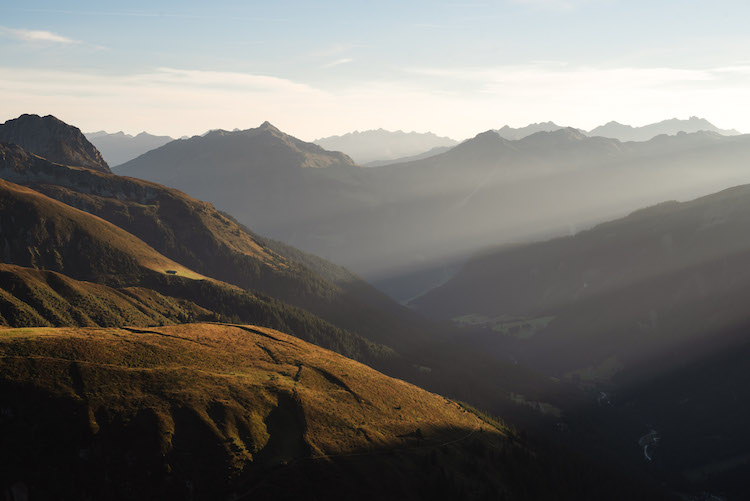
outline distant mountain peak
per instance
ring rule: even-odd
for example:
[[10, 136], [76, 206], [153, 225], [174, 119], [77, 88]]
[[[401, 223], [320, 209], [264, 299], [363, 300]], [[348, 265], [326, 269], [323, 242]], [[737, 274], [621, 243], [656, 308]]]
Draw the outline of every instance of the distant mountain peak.
[[[259, 127], [236, 131], [229, 131], [221, 129], [212, 130], [201, 136], [195, 136], [178, 143], [164, 145], [121, 165], [122, 172], [163, 183], [173, 185], [190, 192], [194, 186], [203, 184], [205, 180], [201, 177], [204, 173], [202, 163], [194, 165], [190, 162], [182, 161], [170, 169], [164, 168], [164, 164], [176, 148], [188, 153], [181, 153], [188, 156], [195, 155], [199, 152], [205, 156], [219, 155], [230, 159], [234, 165], [241, 165], [249, 171], [264, 169], [322, 168], [336, 166], [357, 167], [353, 160], [343, 153], [327, 151], [316, 144], [303, 141], [281, 131], [266, 120]], [[159, 172], [142, 173], [138, 169], [150, 162], [147, 156], [154, 158], [162, 158]], [[188, 170], [194, 168], [195, 179], [201, 179], [193, 185], [184, 184]], [[235, 181], [228, 181], [234, 173], [226, 172], [227, 185]], [[200, 197], [205, 195], [199, 190], [195, 190]], [[205, 197], [213, 200], [210, 195]], [[152, 167], [145, 169], [151, 171]]]
[[550, 132], [566, 128], [566, 127], [558, 125], [551, 121], [547, 121], [547, 122], [533, 123], [526, 126], [525, 127], [515, 128], [506, 125], [495, 131], [501, 136], [510, 140], [519, 140], [539, 132]]
[[449, 155], [453, 158], [463, 158], [464, 155], [472, 156], [477, 155], [488, 155], [490, 156], [497, 155], [510, 150], [512, 141], [502, 136], [495, 130], [488, 130], [478, 134], [472, 138], [466, 140], [442, 155]]
[[673, 118], [638, 127], [627, 125], [612, 121], [588, 131], [590, 136], [599, 136], [617, 139], [621, 141], [647, 141], [660, 135], [675, 135], [680, 132], [693, 133], [704, 130], [717, 133], [726, 136], [737, 135], [741, 133], [733, 129], [726, 130], [720, 129], [703, 117], [691, 116], [687, 119]]
[[518, 141], [525, 144], [562, 144], [581, 141], [587, 139], [587, 136], [575, 128], [570, 127], [566, 127], [552, 131], [541, 131], [530, 135], [523, 138]]
[[587, 138], [587, 136], [577, 129], [570, 127], [566, 127], [555, 131], [551, 131], [547, 132], [547, 134], [559, 136], [577, 140], [582, 140]]
[[476, 135], [474, 139], [497, 138], [501, 138], [500, 134], [497, 131], [493, 130], [487, 130]]
[[110, 172], [109, 166], [95, 146], [91, 143], [78, 128], [68, 125], [52, 115], [42, 116], [31, 114], [24, 114], [15, 119], [9, 120], [0, 126], [0, 141], [16, 144], [31, 153], [43, 157], [52, 162], [77, 167], [81, 167], [104, 172]]
[[268, 121], [264, 121], [258, 128], [260, 130], [268, 130], [276, 132], [281, 132], [280, 130], [273, 125]]
[[510, 140], [507, 139], [500, 134], [495, 130], [487, 130], [476, 135], [476, 136], [465, 141], [458, 146], [464, 148], [468, 145], [487, 144], [509, 144]]

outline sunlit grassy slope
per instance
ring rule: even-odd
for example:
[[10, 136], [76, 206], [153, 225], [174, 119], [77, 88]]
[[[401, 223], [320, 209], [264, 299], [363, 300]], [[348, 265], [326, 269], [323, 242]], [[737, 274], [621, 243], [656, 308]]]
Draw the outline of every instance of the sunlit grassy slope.
[[[0, 179], [0, 222], [4, 244], [4, 261], [23, 265], [48, 268], [87, 278], [95, 278], [103, 275], [136, 274], [148, 270], [160, 273], [171, 271], [175, 274], [193, 279], [207, 278], [162, 255], [133, 235], [108, 222], [45, 196], [31, 189]], [[51, 240], [56, 244], [53, 249], [48, 244]]]
[[[73, 460], [76, 469], [96, 471], [115, 469], [111, 483], [96, 480], [101, 494], [117, 486], [117, 479], [135, 487], [140, 481], [170, 492], [185, 491], [188, 480], [203, 497], [210, 497], [210, 489], [250, 488], [262, 482], [264, 471], [305, 458], [351, 454], [380, 454], [382, 450], [424, 447], [464, 439], [479, 432], [498, 445], [504, 441], [504, 431], [486, 423], [457, 404], [288, 335], [262, 327], [209, 324], [190, 324], [157, 328], [67, 329], [29, 328], [0, 330], [0, 377], [11, 401], [5, 401], [3, 424], [23, 433], [26, 451], [15, 450], [23, 459], [12, 468], [20, 472], [26, 461], [40, 460], [42, 465], [53, 458]], [[36, 458], [34, 448], [46, 446], [28, 435], [35, 423], [46, 424], [41, 436], [65, 429], [72, 434], [49, 445], [47, 458]], [[37, 416], [37, 393], [58, 406], [56, 416]], [[50, 486], [49, 471], [41, 467], [29, 487]], [[28, 400], [18, 393], [28, 389]]]
[[653, 499], [654, 491], [597, 471], [574, 456], [527, 444], [505, 426], [455, 402], [384, 375], [368, 367], [285, 334], [256, 326], [205, 323], [149, 328], [36, 328], [0, 329], [0, 390], [4, 398], [0, 407], [0, 486], [23, 484], [33, 499], [304, 499], [578, 499]]
[[0, 326], [105, 326], [128, 325], [163, 325], [189, 321], [218, 319], [217, 315], [189, 301], [168, 297], [143, 287], [131, 287], [116, 289], [104, 285], [75, 280], [56, 272], [39, 270], [12, 265], [0, 264]]

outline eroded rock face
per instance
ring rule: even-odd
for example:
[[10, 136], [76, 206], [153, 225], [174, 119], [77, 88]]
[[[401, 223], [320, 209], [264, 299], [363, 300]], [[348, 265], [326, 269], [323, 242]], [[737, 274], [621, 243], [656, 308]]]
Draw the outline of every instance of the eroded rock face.
[[32, 153], [43, 157], [52, 162], [104, 172], [110, 172], [109, 167], [99, 151], [88, 141], [78, 128], [70, 126], [51, 115], [43, 117], [36, 115], [25, 114], [16, 119], [10, 120], [0, 126], [0, 141], [15, 144]]

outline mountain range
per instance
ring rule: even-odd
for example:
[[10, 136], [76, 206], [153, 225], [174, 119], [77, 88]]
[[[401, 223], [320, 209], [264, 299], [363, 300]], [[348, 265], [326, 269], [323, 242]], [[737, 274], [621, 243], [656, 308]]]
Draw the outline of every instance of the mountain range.
[[[680, 133], [713, 132], [726, 136], [739, 135], [738, 131], [731, 129], [727, 130], [716, 127], [706, 119], [693, 116], [686, 120], [674, 118], [638, 127], [629, 126], [612, 121], [588, 131], [577, 129], [582, 134], [593, 137], [598, 136], [616, 139], [622, 142], [635, 141], [648, 141], [660, 135], [675, 135]], [[534, 123], [520, 128], [513, 128], [506, 125], [496, 131], [500, 136], [510, 140], [518, 140], [538, 132], [552, 132], [566, 128], [551, 122]]]
[[144, 131], [134, 136], [123, 132], [112, 133], [108, 133], [104, 131], [99, 131], [84, 134], [87, 139], [99, 150], [109, 165], [116, 166], [137, 157], [146, 152], [166, 144], [174, 139], [168, 136], [158, 136], [150, 134]]
[[[332, 136], [312, 141], [328, 150], [344, 152], [360, 164], [370, 167], [413, 161], [443, 153], [459, 143], [455, 140], [430, 133], [403, 132], [399, 131], [393, 132], [380, 129], [361, 132], [357, 131], [339, 136]], [[640, 127], [634, 127], [613, 122], [595, 128], [588, 132], [578, 129], [581, 132], [590, 136], [600, 136], [613, 138], [623, 141], [647, 141], [660, 134], [674, 135], [681, 132], [711, 131], [724, 135], [739, 135], [736, 130], [721, 130], [703, 118], [692, 117], [688, 120], [672, 119]], [[134, 136], [123, 132], [111, 133], [99, 131], [84, 134], [87, 139], [100, 151], [105, 161], [112, 166], [117, 166], [174, 140], [168, 136], [158, 136], [143, 132]], [[552, 122], [530, 124], [520, 128], [512, 128], [507, 125], [495, 131], [502, 137], [512, 140], [518, 140], [537, 132], [550, 132], [565, 128]]]
[[168, 144], [117, 167], [117, 173], [146, 179], [177, 188], [216, 205], [256, 231], [348, 267], [401, 302], [425, 292], [450, 276], [469, 255], [486, 246], [566, 233], [666, 199], [692, 197], [750, 180], [741, 157], [750, 146], [747, 136], [727, 137], [707, 132], [673, 136], [659, 136], [649, 141], [623, 143], [614, 139], [587, 136], [572, 128], [536, 133], [513, 142], [492, 131], [482, 133], [445, 152], [427, 158], [374, 169], [362, 169], [351, 158], [293, 138], [267, 123], [258, 128], [235, 132], [218, 132]]
[[[519, 140], [536, 133], [541, 132], [553, 132], [567, 127], [558, 125], [550, 121], [549, 122], [535, 123], [519, 128], [513, 128], [506, 125], [499, 129], [495, 130], [498, 135], [509, 140]], [[585, 133], [586, 132], [579, 129], [579, 132]]]
[[[460, 394], [467, 383], [456, 381], [455, 357], [463, 356], [508, 380], [506, 384], [486, 386], [478, 375], [473, 391], [484, 393], [498, 410], [514, 406], [508, 394], [523, 381], [527, 393], [554, 399], [555, 388], [542, 378], [524, 372], [508, 363], [501, 364], [455, 347], [449, 333], [390, 300], [347, 270], [278, 242], [262, 238], [207, 204], [165, 187], [148, 182], [50, 163], [9, 145], [4, 150], [5, 165], [0, 165], [0, 178], [8, 179], [8, 201], [16, 191], [24, 194], [23, 218], [10, 206], [0, 225], [13, 228], [2, 243], [7, 263], [62, 273], [74, 280], [94, 281], [110, 287], [109, 297], [136, 290], [153, 302], [166, 303], [170, 308], [161, 314], [171, 322], [207, 319], [240, 322], [265, 322], [270, 327], [279, 329], [394, 374], [442, 391]], [[11, 317], [18, 318], [36, 308], [37, 325], [91, 325], [91, 322], [65, 323], [50, 321], [49, 304], [36, 299], [59, 295], [55, 303], [71, 302], [57, 287], [44, 283], [31, 292], [13, 287], [6, 290], [14, 307]], [[101, 318], [118, 318], [108, 311]], [[429, 373], [421, 372], [417, 367], [430, 367]], [[91, 317], [88, 306], [80, 311]], [[139, 304], [141, 310], [152, 306]]]
[[[348, 156], [289, 136], [266, 122], [256, 129], [223, 131], [167, 143], [112, 171], [79, 130], [51, 117], [25, 115], [1, 126], [0, 155], [0, 404], [0, 488], [8, 498], [216, 499], [221, 498], [293, 499], [313, 495], [339, 499], [690, 499], [720, 495], [741, 500], [747, 469], [747, 342], [748, 240], [744, 231], [750, 211], [750, 184], [683, 202], [665, 202], [598, 225], [613, 215], [657, 201], [700, 195], [745, 179], [744, 159], [750, 154], [750, 139], [707, 131], [658, 136], [648, 141], [623, 142], [568, 128], [537, 132], [513, 141], [489, 130], [444, 152], [394, 165], [364, 169]], [[389, 279], [403, 290], [432, 289], [403, 307], [360, 278], [360, 269], [383, 288]], [[354, 272], [308, 252], [312, 248], [354, 264]]]
[[425, 133], [394, 131], [389, 131], [382, 129], [375, 130], [356, 131], [339, 136], [333, 136], [317, 139], [312, 142], [330, 151], [340, 151], [348, 155], [358, 163], [363, 165], [372, 164], [376, 165], [410, 156], [419, 155], [436, 148], [443, 148], [455, 146], [459, 142], [447, 137], [441, 137], [429, 132]]
[[[622, 495], [661, 499], [665, 494], [641, 475], [595, 464], [540, 436], [531, 442], [508, 426], [468, 406], [387, 377], [353, 360], [468, 400], [478, 399], [529, 426], [546, 427], [552, 419], [534, 407], [541, 401], [558, 410], [567, 389], [519, 367], [462, 348], [449, 330], [427, 321], [388, 299], [346, 270], [283, 244], [262, 238], [207, 204], [168, 187], [91, 168], [54, 163], [15, 144], [0, 143], [0, 320], [0, 385], [3, 391], [0, 485], [10, 497], [24, 491], [33, 498], [80, 497], [215, 499], [215, 495], [298, 496], [312, 487], [337, 499], [356, 494], [373, 500], [398, 492], [407, 498], [497, 497], [533, 499], [553, 492], [566, 499], [585, 492], [596, 498], [613, 485], [623, 485]], [[345, 155], [328, 156], [286, 137], [284, 144], [311, 155], [307, 169], [316, 171], [332, 157], [348, 164]], [[48, 137], [53, 151], [70, 137], [72, 130]], [[72, 158], [90, 145], [69, 143]], [[371, 483], [355, 480], [378, 471]], [[559, 472], [540, 481], [532, 480], [548, 471]], [[470, 474], [463, 469], [466, 462], [478, 465]], [[514, 392], [523, 392], [528, 401], [518, 402]], [[578, 479], [583, 470], [597, 481]], [[267, 125], [256, 135], [276, 133]], [[46, 118], [30, 116], [43, 128]], [[469, 363], [479, 372], [466, 373]]]
[[731, 136], [741, 134], [737, 130], [731, 129], [720, 129], [705, 119], [693, 116], [686, 120], [682, 120], [674, 118], [638, 127], [634, 127], [629, 125], [624, 125], [614, 121], [609, 122], [606, 124], [595, 128], [587, 133], [592, 136], [601, 136], [619, 139], [621, 141], [647, 141], [659, 135], [675, 135], [679, 133], [691, 133], [703, 131], [714, 132], [722, 135]]

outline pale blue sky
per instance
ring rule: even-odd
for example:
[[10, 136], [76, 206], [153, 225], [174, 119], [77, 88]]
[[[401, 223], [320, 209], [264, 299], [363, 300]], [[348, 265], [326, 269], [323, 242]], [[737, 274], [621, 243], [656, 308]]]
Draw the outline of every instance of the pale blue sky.
[[488, 2], [428, 1], [379, 1], [170, 2], [4, 1], [0, 5], [0, 121], [24, 112], [51, 113], [86, 130], [148, 131], [176, 136], [203, 132], [209, 128], [248, 128], [267, 120], [304, 139], [376, 127], [437, 132], [461, 139], [486, 129], [548, 120], [587, 129], [612, 119], [636, 125], [671, 117], [704, 116], [718, 125], [750, 132], [750, 29], [750, 1], [497, 0]]

